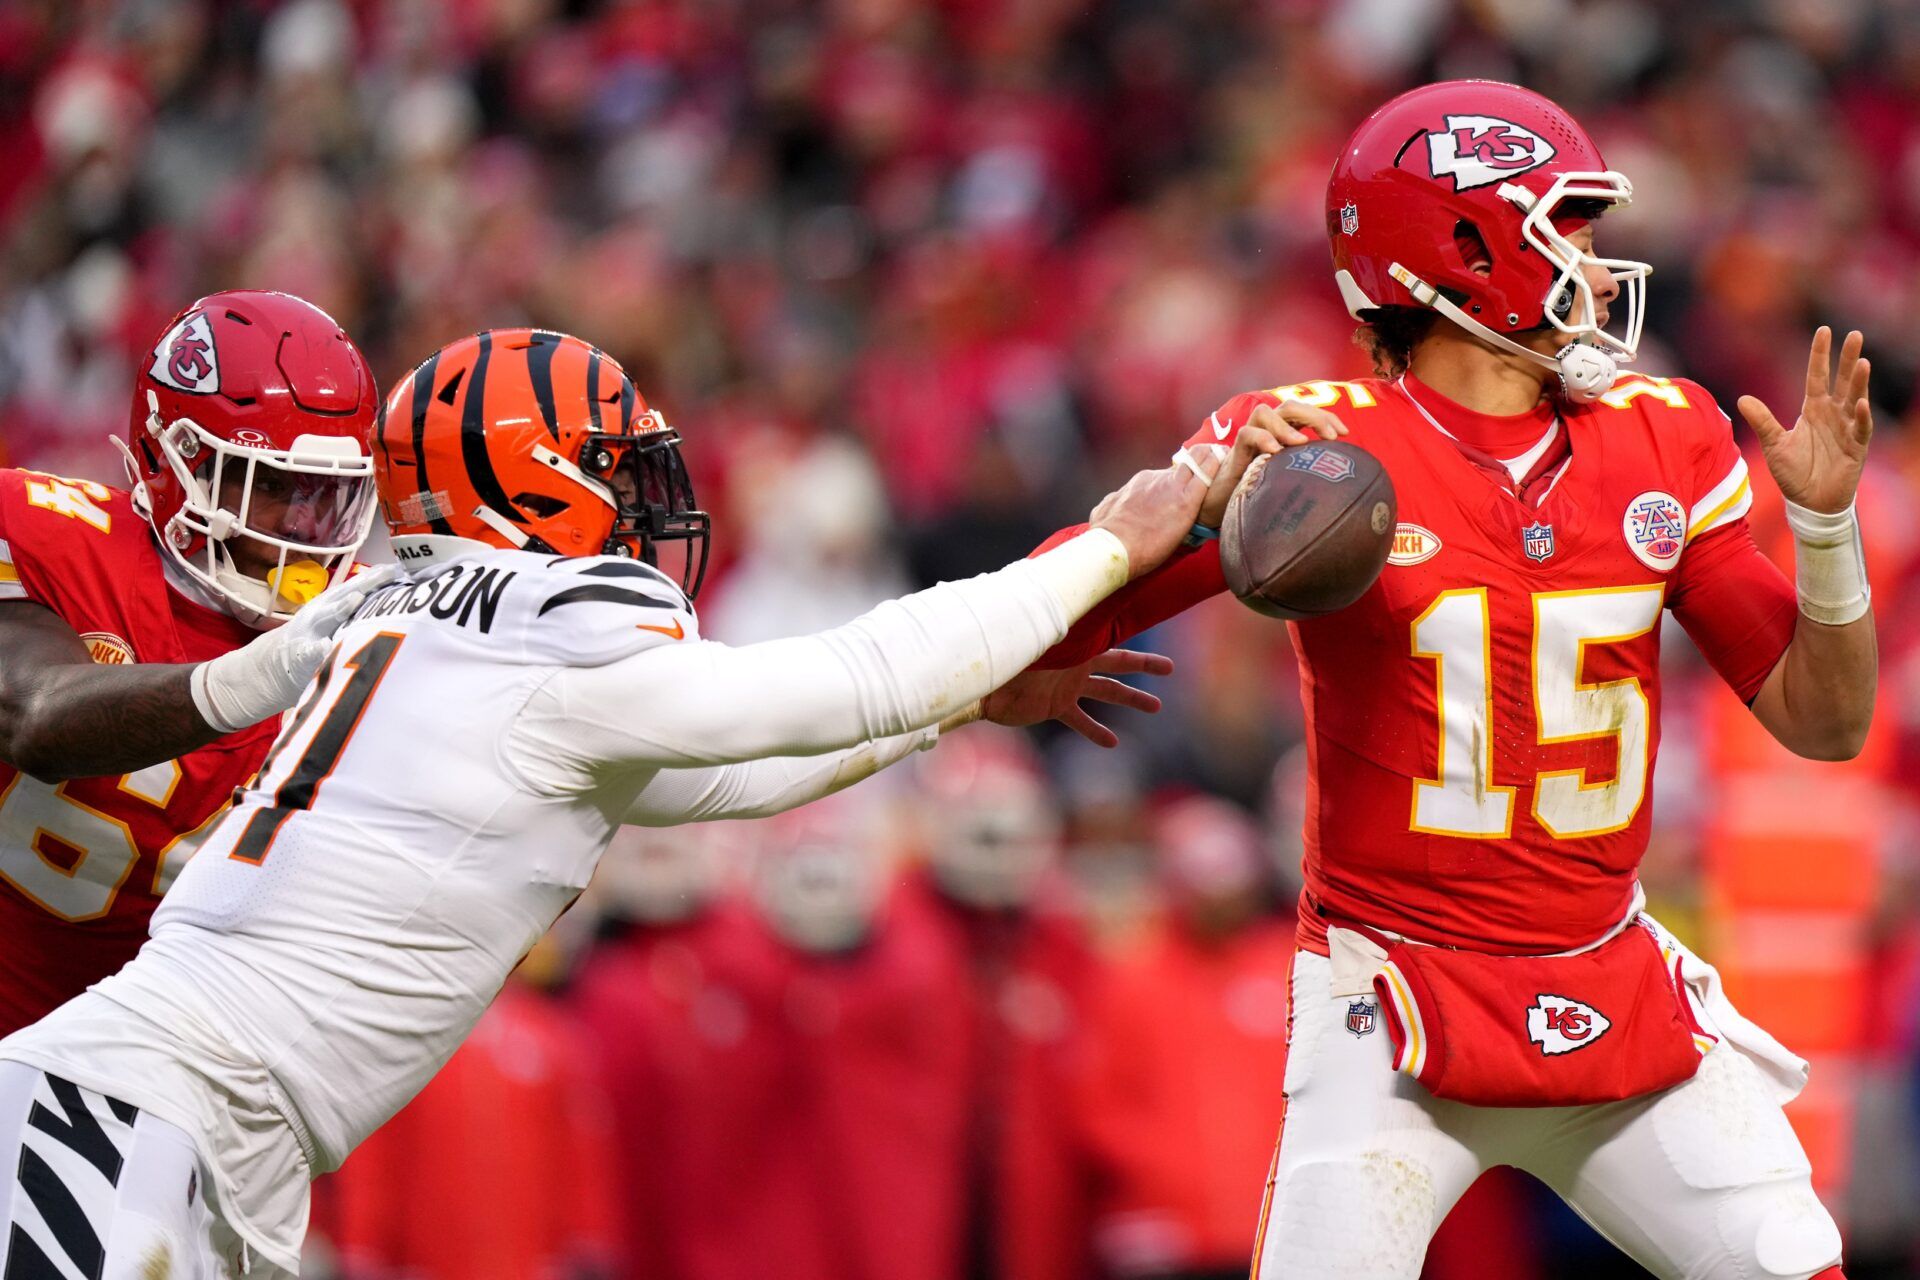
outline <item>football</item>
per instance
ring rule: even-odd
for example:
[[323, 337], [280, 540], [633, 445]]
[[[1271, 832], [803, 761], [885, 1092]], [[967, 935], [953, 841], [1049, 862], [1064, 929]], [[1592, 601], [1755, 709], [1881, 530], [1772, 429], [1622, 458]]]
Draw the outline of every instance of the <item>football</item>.
[[1299, 620], [1330, 614], [1357, 601], [1379, 576], [1390, 551], [1396, 520], [1396, 500], [1392, 483], [1377, 459], [1359, 446], [1343, 441], [1318, 441], [1254, 460], [1229, 502], [1220, 534], [1222, 563], [1228, 588], [1248, 607], [1273, 618]]

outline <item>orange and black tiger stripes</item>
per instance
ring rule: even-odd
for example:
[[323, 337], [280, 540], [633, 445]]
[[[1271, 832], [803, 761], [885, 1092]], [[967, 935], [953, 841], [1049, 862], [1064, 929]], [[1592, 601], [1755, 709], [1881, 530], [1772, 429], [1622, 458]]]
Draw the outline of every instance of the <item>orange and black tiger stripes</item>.
[[[376, 470], [394, 536], [450, 535], [495, 546], [517, 546], [575, 555], [599, 555], [617, 540], [640, 556], [640, 537], [666, 537], [663, 530], [620, 505], [638, 498], [611, 496], [607, 483], [579, 470], [607, 474], [616, 469], [665, 468], [653, 489], [665, 493], [685, 471], [661, 451], [677, 453], [678, 437], [652, 414], [641, 393], [615, 360], [581, 339], [534, 329], [495, 329], [448, 344], [400, 383], [387, 407]], [[678, 502], [693, 515], [691, 491], [682, 483]], [[650, 438], [645, 462], [637, 444], [642, 423]], [[587, 451], [594, 437], [624, 437], [637, 443], [624, 445], [609, 439]], [[620, 491], [632, 496], [647, 491], [637, 480]], [[669, 540], [691, 538], [692, 525]], [[555, 453], [572, 467], [551, 465]]]
[[515, 505], [502, 485], [489, 452], [487, 403], [494, 342], [492, 332], [482, 332], [477, 339], [477, 352], [472, 372], [468, 378], [461, 420], [461, 451], [467, 477], [480, 502], [518, 525], [525, 525], [526, 518]]
[[[427, 451], [425, 445], [425, 427], [434, 389], [434, 381], [439, 362], [437, 351], [417, 368], [411, 380], [410, 399], [410, 424], [418, 482], [417, 493], [429, 496], [433, 491], [427, 468]], [[428, 522], [432, 532], [438, 535], [450, 534], [452, 530], [443, 513], [429, 499], [422, 499], [428, 506]]]
[[555, 442], [560, 441], [553, 382], [553, 361], [560, 347], [558, 335], [536, 332], [526, 352], [529, 378], [543, 423]]
[[602, 432], [602, 428], [599, 388], [599, 376], [603, 360], [602, 354], [597, 348], [593, 348], [588, 358], [586, 377], [587, 399], [590, 418], [590, 430], [595, 433]]

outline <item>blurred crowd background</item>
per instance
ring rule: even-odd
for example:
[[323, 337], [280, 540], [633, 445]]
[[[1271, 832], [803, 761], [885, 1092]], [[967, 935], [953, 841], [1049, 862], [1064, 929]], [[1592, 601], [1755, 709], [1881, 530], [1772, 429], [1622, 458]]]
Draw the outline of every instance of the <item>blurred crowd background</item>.
[[[1606, 251], [1655, 263], [1644, 366], [1793, 412], [1810, 329], [1823, 321], [1868, 332], [1879, 432], [1863, 506], [1883, 638], [1883, 703], [1867, 756], [1845, 767], [1784, 760], [1674, 634], [1648, 889], [1665, 920], [1720, 962], [1745, 1010], [1816, 1061], [1815, 1084], [1792, 1112], [1849, 1235], [1853, 1277], [1920, 1276], [1920, 593], [1920, 406], [1920, 7], [1897, 0], [6, 0], [0, 26], [0, 446], [12, 464], [118, 482], [106, 434], [125, 429], [131, 370], [169, 314], [206, 290], [282, 288], [324, 306], [362, 343], [384, 387], [439, 344], [482, 327], [532, 323], [576, 332], [615, 354], [687, 439], [721, 560], [701, 605], [710, 635], [743, 642], [839, 623], [886, 595], [1016, 558], [1239, 390], [1365, 372], [1331, 285], [1321, 199], [1330, 160], [1352, 126], [1391, 93], [1432, 78], [1484, 75], [1539, 87], [1580, 115], [1640, 197], [1603, 227]], [[1120, 717], [1123, 749], [976, 728], [838, 800], [762, 825], [630, 837], [440, 1079], [318, 1192], [313, 1272], [364, 1280], [1100, 1280], [1244, 1275], [1279, 1108], [1302, 783], [1300, 712], [1285, 629], [1218, 600], [1146, 637], [1181, 664], [1160, 717]], [[1461, 1206], [1431, 1256], [1431, 1277], [1605, 1277], [1641, 1275], [1524, 1177], [1491, 1174]], [[1779, 542], [1763, 481], [1756, 527]]]

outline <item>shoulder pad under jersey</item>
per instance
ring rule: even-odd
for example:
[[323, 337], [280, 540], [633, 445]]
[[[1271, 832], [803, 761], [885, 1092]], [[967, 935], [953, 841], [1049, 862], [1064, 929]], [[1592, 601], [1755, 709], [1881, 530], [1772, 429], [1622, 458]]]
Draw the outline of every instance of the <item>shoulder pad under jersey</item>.
[[156, 566], [145, 563], [139, 554], [147, 545], [148, 525], [132, 508], [129, 494], [97, 482], [17, 469], [0, 469], [0, 599], [30, 597], [56, 607], [63, 587], [85, 593], [87, 583], [107, 592], [126, 587], [104, 585]]
[[1674, 495], [1686, 508], [1688, 541], [1744, 518], [1752, 503], [1748, 468], [1735, 439], [1730, 418], [1703, 386], [1690, 380], [1629, 373], [1585, 411], [1604, 421], [1607, 415], [1620, 413], [1631, 416], [1649, 434], [1658, 454], [1675, 457]]
[[1173, 456], [1176, 464], [1195, 451], [1210, 451], [1217, 457], [1223, 457], [1257, 408], [1295, 401], [1334, 412], [1352, 430], [1358, 418], [1353, 411], [1377, 408], [1386, 384], [1371, 380], [1344, 381], [1314, 380], [1243, 393], [1232, 397], [1204, 420]]
[[1609, 410], [1635, 410], [1659, 422], [1692, 420], [1705, 411], [1717, 417], [1721, 416], [1710, 395], [1698, 384], [1689, 380], [1626, 372], [1618, 378], [1613, 386], [1591, 405], [1589, 411], [1604, 414]]
[[392, 614], [425, 614], [454, 627], [500, 662], [587, 667], [602, 665], [660, 645], [698, 639], [697, 618], [680, 587], [660, 571], [640, 562], [614, 557], [570, 558], [494, 549], [461, 558], [422, 578], [377, 592], [356, 616], [360, 621]]

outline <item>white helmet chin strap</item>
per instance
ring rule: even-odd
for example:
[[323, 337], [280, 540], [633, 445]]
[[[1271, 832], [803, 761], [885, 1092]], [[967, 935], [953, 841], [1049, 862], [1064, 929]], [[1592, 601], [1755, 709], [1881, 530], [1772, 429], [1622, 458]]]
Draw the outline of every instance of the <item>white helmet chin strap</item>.
[[523, 549], [531, 542], [530, 536], [506, 518], [483, 503], [474, 509], [472, 516], [489, 527], [502, 537], [515, 549]]
[[1523, 345], [1486, 327], [1433, 287], [1396, 262], [1389, 265], [1389, 274], [1412, 294], [1416, 301], [1433, 309], [1495, 349], [1527, 359], [1557, 374], [1567, 400], [1578, 405], [1596, 401], [1611, 388], [1618, 376], [1618, 363], [1612, 354], [1589, 343], [1571, 342], [1551, 356]]

